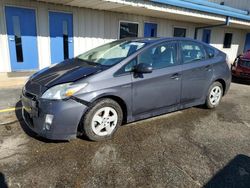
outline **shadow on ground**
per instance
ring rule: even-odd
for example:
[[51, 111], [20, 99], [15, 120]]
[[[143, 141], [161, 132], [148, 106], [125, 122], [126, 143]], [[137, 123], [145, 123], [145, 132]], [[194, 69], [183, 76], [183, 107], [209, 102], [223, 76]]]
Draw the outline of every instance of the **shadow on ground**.
[[45, 143], [61, 143], [66, 142], [68, 141], [52, 140], [51, 140], [41, 137], [35, 133], [35, 132], [30, 129], [24, 121], [22, 117], [22, 111], [21, 109], [22, 105], [21, 101], [18, 101], [15, 106], [16, 107], [15, 114], [18, 121], [21, 127], [26, 134], [31, 137], [37, 140], [41, 141]]
[[249, 188], [250, 184], [250, 157], [249, 157], [245, 155], [238, 155], [232, 160], [222, 169], [203, 187], [205, 188]]
[[8, 188], [7, 183], [6, 183], [4, 174], [0, 172], [0, 187], [3, 188]]
[[249, 80], [245, 79], [235, 78], [237, 77], [232, 77], [232, 82], [234, 83], [246, 85], [250, 85], [250, 78]]

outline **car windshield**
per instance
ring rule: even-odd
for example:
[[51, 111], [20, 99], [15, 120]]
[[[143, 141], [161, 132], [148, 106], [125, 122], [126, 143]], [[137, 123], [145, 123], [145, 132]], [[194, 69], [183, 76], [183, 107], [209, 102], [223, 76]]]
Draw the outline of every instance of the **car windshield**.
[[141, 42], [131, 41], [118, 40], [93, 49], [82, 54], [77, 57], [79, 59], [93, 63], [94, 63], [107, 66], [111, 66], [116, 64], [120, 62], [140, 49], [145, 46], [145, 43]]

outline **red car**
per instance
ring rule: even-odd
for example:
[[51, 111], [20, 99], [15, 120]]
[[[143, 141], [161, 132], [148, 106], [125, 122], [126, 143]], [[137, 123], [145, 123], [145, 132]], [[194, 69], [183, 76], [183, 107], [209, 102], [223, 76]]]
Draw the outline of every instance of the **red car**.
[[250, 50], [247, 51], [247, 52], [243, 54], [238, 56], [235, 60], [232, 66], [232, 75], [235, 77], [241, 78], [250, 79]]

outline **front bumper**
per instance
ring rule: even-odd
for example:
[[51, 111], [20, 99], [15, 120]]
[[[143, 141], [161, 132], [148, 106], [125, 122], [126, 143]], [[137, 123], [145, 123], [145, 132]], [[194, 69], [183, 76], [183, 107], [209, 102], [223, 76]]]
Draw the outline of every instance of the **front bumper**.
[[[88, 107], [72, 99], [64, 100], [48, 100], [42, 99], [36, 100], [28, 98], [22, 94], [21, 99], [23, 107], [22, 111], [22, 115], [25, 122], [29, 127], [31, 129], [40, 136], [48, 139], [55, 140], [68, 140], [76, 138], [77, 134], [78, 126], [82, 117]], [[48, 129], [45, 122], [46, 116], [48, 114], [53, 116], [53, 119]]]

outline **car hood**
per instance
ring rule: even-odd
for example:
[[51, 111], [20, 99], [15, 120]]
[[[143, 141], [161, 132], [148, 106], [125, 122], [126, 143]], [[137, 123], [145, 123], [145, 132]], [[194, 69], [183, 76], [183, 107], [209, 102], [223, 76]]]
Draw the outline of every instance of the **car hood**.
[[55, 85], [68, 82], [72, 82], [76, 81], [80, 79], [104, 70], [104, 68], [100, 66], [96, 66], [88, 63], [88, 62], [77, 59], [70, 59], [51, 67], [52, 68], [46, 68], [34, 74], [30, 79], [33, 82], [35, 82], [43, 86], [50, 87], [54, 85]]
[[29, 80], [26, 84], [25, 87], [26, 91], [29, 91], [34, 94], [38, 95], [45, 90], [55, 85], [56, 85], [69, 82], [74, 82], [78, 80], [97, 73], [107, 69], [107, 67], [90, 63], [76, 58], [68, 60], [67, 60], [54, 66], [43, 69], [32, 75]]

